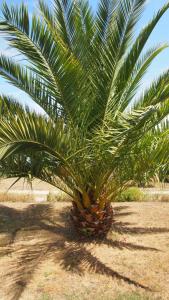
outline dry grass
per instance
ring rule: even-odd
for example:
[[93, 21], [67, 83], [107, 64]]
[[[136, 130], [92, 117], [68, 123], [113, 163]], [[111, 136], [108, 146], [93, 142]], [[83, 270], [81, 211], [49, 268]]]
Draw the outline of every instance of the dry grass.
[[169, 283], [169, 203], [124, 203], [114, 205], [115, 220], [112, 231], [105, 240], [87, 241], [79, 238], [70, 226], [68, 214], [69, 207], [68, 203], [42, 204], [2, 203], [0, 207], [0, 300], [88, 300], [92, 299], [101, 300], [142, 300], [169, 299], [169, 293], [168, 289]]
[[24, 194], [20, 195], [15, 193], [2, 193], [4, 192], [0, 193], [0, 202], [15, 202], [13, 203], [18, 202], [29, 203], [34, 201], [34, 195], [32, 194]]
[[146, 195], [145, 197], [145, 201], [154, 202], [169, 202], [169, 194], [153, 194], [151, 195]]
[[[32, 181], [32, 187], [23, 179], [22, 179], [18, 182], [11, 188], [9, 193], [7, 193], [7, 191], [11, 185], [15, 182], [16, 178], [13, 178], [9, 179], [1, 179], [0, 182], [0, 202], [32, 202], [38, 200], [39, 198], [46, 199], [49, 203], [56, 202], [70, 202], [71, 198], [64, 193], [52, 186], [46, 183], [36, 179]], [[145, 197], [142, 199], [136, 197], [135, 200], [149, 202], [169, 202], [169, 193], [167, 194], [159, 194], [161, 190], [162, 191], [169, 191], [169, 184], [156, 183], [154, 187], [147, 190], [158, 191], [157, 194], [149, 194], [149, 192], [146, 196], [146, 190], [148, 189], [143, 189], [143, 192], [145, 192]], [[44, 190], [49, 192], [49, 194], [47, 195], [42, 195]], [[40, 191], [38, 196], [38, 193], [35, 194], [31, 193], [32, 190], [38, 192], [36, 191]], [[17, 194], [16, 191], [21, 191], [23, 192], [22, 196], [21, 194]], [[24, 193], [25, 190], [25, 195]]]
[[[10, 202], [15, 203], [19, 202], [26, 203], [38, 202], [38, 200], [42, 198], [43, 201], [47, 201], [48, 203], [61, 202], [70, 202], [72, 201], [71, 197], [67, 196], [65, 193], [61, 192], [59, 192], [56, 194], [52, 192], [49, 192], [49, 194], [45, 196], [45, 195], [40, 196], [29, 193], [30, 194], [25, 193], [19, 194], [12, 192], [4, 193], [6, 192], [0, 192], [0, 202]], [[164, 195], [156, 194], [158, 195], [151, 194], [153, 195], [148, 195], [143, 198], [145, 199], [139, 200], [137, 201], [141, 202], [169, 202], [169, 193], [168, 195]]]

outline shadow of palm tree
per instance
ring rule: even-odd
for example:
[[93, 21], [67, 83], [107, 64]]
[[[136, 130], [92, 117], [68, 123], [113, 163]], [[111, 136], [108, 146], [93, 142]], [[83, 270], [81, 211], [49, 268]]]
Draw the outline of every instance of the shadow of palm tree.
[[[18, 300], [26, 287], [32, 278], [35, 271], [42, 262], [50, 257], [55, 261], [59, 261], [62, 267], [73, 272], [83, 275], [84, 270], [87, 269], [95, 273], [102, 274], [125, 281], [130, 284], [149, 290], [151, 289], [113, 270], [97, 258], [92, 250], [88, 250], [89, 245], [93, 246], [103, 244], [113, 248], [134, 250], [155, 251], [159, 251], [158, 249], [110, 239], [108, 238], [93, 241], [88, 239], [82, 238], [76, 234], [70, 223], [68, 211], [69, 207], [60, 211], [56, 210], [53, 205], [41, 204], [30, 205], [23, 210], [19, 210], [2, 205], [0, 205], [0, 237], [6, 235], [7, 239], [2, 243], [0, 238], [0, 256], [3, 262], [8, 258], [8, 264], [6, 267], [6, 271], [1, 278], [0, 286], [5, 284], [6, 295], [6, 299], [14, 300]], [[116, 232], [134, 234], [144, 234], [169, 232], [169, 228], [145, 228], [129, 227], [129, 223], [125, 223], [116, 221], [113, 226], [113, 230]], [[115, 207], [115, 214], [117, 219], [125, 207]]]

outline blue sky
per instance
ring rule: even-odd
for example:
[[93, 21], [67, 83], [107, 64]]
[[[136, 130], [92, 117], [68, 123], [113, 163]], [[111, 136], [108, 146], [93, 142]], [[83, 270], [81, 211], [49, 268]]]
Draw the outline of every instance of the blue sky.
[[[165, 49], [158, 57], [153, 63], [150, 68], [143, 80], [142, 84], [142, 88], [144, 88], [151, 83], [151, 81], [164, 71], [169, 68], [169, 49]], [[163, 17], [152, 34], [150, 39], [145, 48], [151, 47], [154, 45], [165, 42], [169, 42], [169, 10]], [[23, 103], [27, 104], [37, 111], [40, 111], [38, 107], [34, 104], [32, 102], [30, 98], [22, 92], [15, 88], [11, 86], [4, 80], [0, 77], [0, 94], [4, 94], [11, 95], [18, 99]], [[156, 11], [163, 5], [168, 1], [166, 0], [147, 0], [146, 8], [140, 21], [137, 27], [136, 32], [137, 34], [151, 18]], [[9, 48], [5, 40], [0, 35], [0, 53], [3, 53], [11, 57], [16, 54], [15, 50]], [[25, 0], [24, 2], [28, 4], [31, 14], [36, 8], [36, 0]], [[92, 6], [95, 11], [97, 7], [98, 0], [90, 0]], [[21, 2], [20, 0], [14, 0], [12, 1], [8, 0], [7, 3], [12, 4], [17, 4]], [[2, 4], [4, 0], [0, 0], [0, 7]]]

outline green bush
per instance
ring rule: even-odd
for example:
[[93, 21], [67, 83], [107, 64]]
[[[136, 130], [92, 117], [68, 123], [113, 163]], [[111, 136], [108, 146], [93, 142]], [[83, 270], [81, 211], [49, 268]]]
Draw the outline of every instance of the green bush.
[[118, 201], [125, 202], [130, 202], [135, 201], [133, 202], [143, 201], [145, 199], [145, 195], [144, 194], [139, 188], [135, 187], [131, 187], [122, 192], [120, 196], [119, 197]]

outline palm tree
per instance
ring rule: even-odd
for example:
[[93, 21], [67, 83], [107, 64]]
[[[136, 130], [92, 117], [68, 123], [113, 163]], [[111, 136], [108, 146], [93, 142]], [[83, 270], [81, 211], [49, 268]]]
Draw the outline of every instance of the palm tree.
[[21, 105], [16, 100], [1, 95], [0, 141], [0, 155], [2, 167], [9, 165], [5, 172], [9, 176], [28, 177], [32, 176], [48, 182], [68, 194], [72, 199], [73, 206], [71, 212], [72, 220], [80, 233], [92, 236], [103, 235], [107, 233], [111, 227], [113, 215], [110, 203], [115, 200], [120, 190], [125, 187], [130, 177], [130, 160], [132, 156], [137, 160], [136, 150], [142, 143], [140, 142], [147, 133], [152, 131], [169, 113], [169, 71], [164, 72], [141, 96], [136, 96], [142, 78], [153, 60], [167, 45], [157, 45], [143, 53], [144, 46], [153, 30], [160, 19], [169, 8], [169, 3], [163, 6], [143, 29], [137, 37], [134, 36], [135, 27], [139, 20], [147, 0], [100, 0], [97, 13], [93, 13], [88, 2], [84, 0], [53, 0], [52, 6], [48, 7], [43, 1], [39, 0], [39, 18], [36, 14], [30, 19], [27, 8], [24, 4], [8, 7], [5, 2], [2, 9], [3, 18], [0, 24], [0, 31], [6, 35], [10, 45], [22, 54], [25, 64], [4, 56], [0, 56], [0, 74], [13, 85], [26, 93], [45, 111], [45, 115], [40, 115]]

